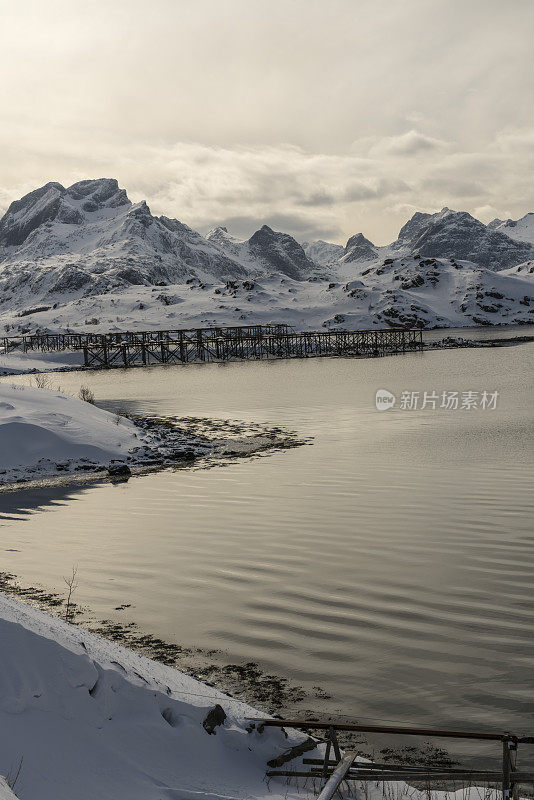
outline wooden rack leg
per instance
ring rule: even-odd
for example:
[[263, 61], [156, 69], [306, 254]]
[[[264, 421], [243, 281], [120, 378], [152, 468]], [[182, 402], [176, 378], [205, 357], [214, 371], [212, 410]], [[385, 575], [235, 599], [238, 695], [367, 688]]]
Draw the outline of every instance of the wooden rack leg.
[[334, 728], [330, 728], [330, 735], [333, 746], [336, 759], [340, 762], [342, 757], [336, 733]]
[[503, 800], [510, 800], [512, 787], [511, 774], [512, 769], [511, 748], [512, 743], [509, 739], [504, 739], [502, 745], [503, 749], [502, 764], [502, 772], [503, 780], [502, 784]]
[[328, 737], [325, 752], [322, 776], [324, 780], [328, 777], [329, 761], [332, 742], [329, 735]]

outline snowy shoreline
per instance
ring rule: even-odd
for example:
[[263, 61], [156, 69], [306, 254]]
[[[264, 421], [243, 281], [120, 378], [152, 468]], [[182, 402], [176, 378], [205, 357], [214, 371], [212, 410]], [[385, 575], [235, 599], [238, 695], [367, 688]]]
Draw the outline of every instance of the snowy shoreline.
[[226, 422], [141, 416], [130, 419], [120, 413], [111, 413], [95, 406], [92, 402], [76, 398], [56, 390], [0, 382], [0, 491], [29, 488], [35, 486], [93, 482], [104, 480], [120, 480], [171, 467], [203, 466], [212, 458], [223, 464], [225, 459], [249, 456], [271, 450], [296, 446], [300, 443], [294, 434], [252, 425], [233, 426]]
[[118, 413], [114, 414], [96, 407], [89, 391], [87, 400], [72, 397], [59, 390], [2, 383], [0, 387], [0, 486], [83, 473], [93, 476], [127, 477], [132, 474], [132, 467], [164, 466], [176, 462], [186, 462], [216, 452], [216, 443], [184, 431], [170, 423], [149, 419], [133, 421]]
[[[315, 796], [317, 788], [300, 779], [266, 778], [266, 771], [275, 758], [296, 773], [304, 768], [302, 757], [322, 758], [325, 748], [294, 729], [264, 728], [253, 723], [266, 715], [252, 706], [173, 667], [151, 659], [0, 592], [0, 635], [3, 645], [0, 651], [0, 774], [17, 777], [14, 796], [0, 779], [0, 798], [28, 800], [154, 800], [291, 800]], [[393, 781], [382, 784], [368, 783], [360, 788], [370, 800], [407, 797], [413, 800], [499, 800], [499, 790], [469, 786], [456, 791], [416, 789], [402, 782]], [[295, 755], [292, 748], [306, 742], [309, 746], [302, 755]]]
[[[0, 685], [0, 774], [13, 774], [22, 758], [22, 767], [15, 790], [23, 800], [87, 800], [98, 797], [104, 800], [217, 799], [227, 797], [284, 797], [286, 787], [282, 783], [274, 793], [265, 782], [266, 762], [303, 739], [303, 734], [289, 732], [288, 738], [280, 731], [259, 734], [249, 718], [261, 716], [253, 707], [170, 667], [147, 658], [0, 593], [1, 670]], [[210, 731], [205, 719], [216, 706], [222, 707], [227, 718]]]

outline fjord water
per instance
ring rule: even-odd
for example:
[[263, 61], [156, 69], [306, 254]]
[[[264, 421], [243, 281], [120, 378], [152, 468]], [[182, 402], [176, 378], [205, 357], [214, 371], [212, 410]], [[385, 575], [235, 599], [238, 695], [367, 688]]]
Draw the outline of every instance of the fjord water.
[[[310, 696], [301, 707], [349, 715], [359, 720], [376, 719], [468, 728], [531, 730], [534, 705], [533, 357], [534, 344], [503, 348], [441, 351], [373, 359], [318, 359], [123, 370], [52, 376], [66, 391], [77, 392], [81, 383], [89, 385], [102, 405], [142, 413], [227, 419], [281, 425], [314, 440], [307, 446], [207, 469], [168, 470], [117, 484], [0, 495], [2, 565], [24, 581], [62, 590], [62, 576], [78, 563], [78, 601], [89, 605], [101, 617], [136, 621], [143, 629], [182, 644], [224, 650], [227, 661], [252, 661], [309, 689]], [[499, 391], [496, 410], [395, 409], [379, 413], [374, 406], [377, 388], [394, 392]], [[314, 686], [324, 687], [331, 700], [314, 698]], [[133, 605], [124, 611], [112, 610], [125, 602]]]

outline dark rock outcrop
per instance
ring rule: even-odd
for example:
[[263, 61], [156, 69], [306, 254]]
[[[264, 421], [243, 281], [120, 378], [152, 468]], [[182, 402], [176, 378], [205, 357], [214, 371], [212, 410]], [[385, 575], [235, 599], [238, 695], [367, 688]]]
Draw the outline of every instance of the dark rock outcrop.
[[217, 703], [208, 713], [202, 724], [209, 735], [215, 734], [215, 728], [224, 724], [227, 717], [226, 713], [222, 707]]

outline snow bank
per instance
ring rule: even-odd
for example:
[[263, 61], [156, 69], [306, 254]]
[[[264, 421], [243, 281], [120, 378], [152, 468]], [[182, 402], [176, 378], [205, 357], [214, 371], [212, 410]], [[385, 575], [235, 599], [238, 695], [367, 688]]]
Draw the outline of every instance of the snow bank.
[[[155, 800], [283, 797], [292, 795], [284, 784], [271, 783], [270, 792], [265, 782], [266, 762], [303, 738], [295, 733], [288, 739], [278, 730], [250, 731], [249, 716], [259, 716], [256, 710], [186, 675], [0, 594], [0, 774], [14, 773], [23, 756], [23, 764], [15, 790], [22, 800]], [[210, 735], [201, 724], [215, 704], [221, 704], [228, 718]]]
[[55, 353], [51, 352], [26, 354], [16, 351], [7, 354], [0, 349], [0, 374], [9, 375], [37, 372], [46, 372], [76, 369], [83, 365], [83, 354], [81, 351], [75, 352], [65, 352]]
[[142, 444], [141, 430], [129, 420], [110, 413], [61, 392], [22, 386], [12, 386], [2, 383], [0, 387], [0, 482], [59, 471], [69, 471], [77, 466], [96, 464], [104, 465], [115, 459], [122, 460]]

